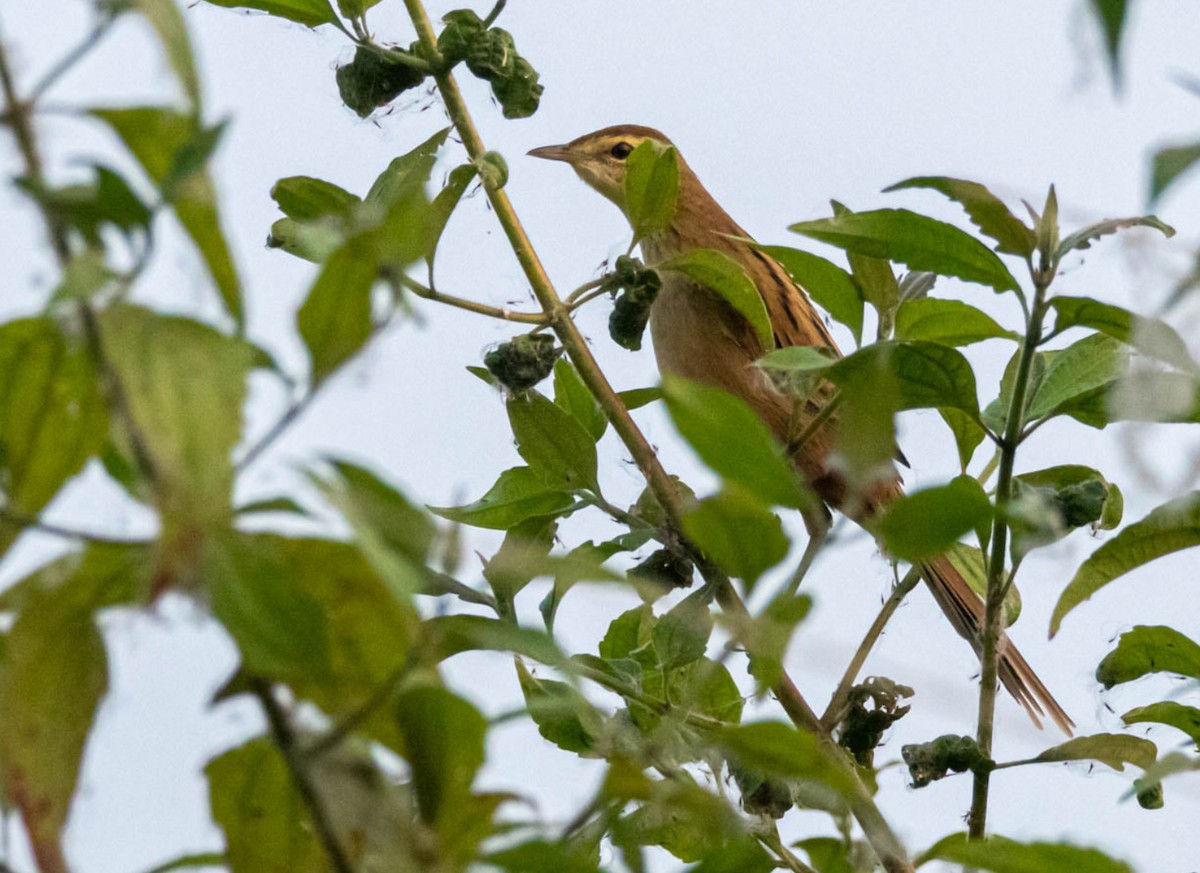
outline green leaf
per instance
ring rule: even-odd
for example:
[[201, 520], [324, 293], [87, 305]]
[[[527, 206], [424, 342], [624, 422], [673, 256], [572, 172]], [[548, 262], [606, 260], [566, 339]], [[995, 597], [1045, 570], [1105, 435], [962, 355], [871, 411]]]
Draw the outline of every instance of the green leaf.
[[148, 483], [169, 535], [191, 526], [220, 526], [230, 519], [233, 476], [232, 452], [240, 437], [247, 376], [253, 364], [253, 347], [190, 319], [162, 315], [129, 304], [109, 307], [101, 316], [101, 332], [107, 361], [121, 387], [123, 403], [133, 432], [122, 434], [125, 440], [136, 439], [136, 452], [144, 452], [152, 477]]
[[1072, 234], [1062, 241], [1055, 253], [1056, 258], [1060, 258], [1072, 250], [1090, 248], [1091, 242], [1103, 236], [1115, 233], [1124, 229], [1141, 226], [1153, 228], [1160, 231], [1167, 238], [1174, 236], [1175, 230], [1152, 215], [1117, 219], [1108, 219], [1088, 226]]
[[663, 395], [661, 388], [654, 387], [650, 388], [631, 389], [617, 393], [627, 409], [631, 411], [642, 407], [661, 399]]
[[897, 411], [930, 407], [949, 407], [961, 410], [977, 421], [979, 415], [977, 391], [973, 372], [967, 359], [957, 350], [938, 343], [919, 341], [877, 343], [862, 349], [836, 363], [828, 372], [829, 379], [843, 389], [855, 390], [873, 385], [895, 401]]
[[879, 522], [878, 531], [884, 548], [891, 554], [904, 560], [915, 561], [943, 554], [964, 534], [990, 523], [993, 509], [981, 485], [970, 476], [960, 476], [944, 486], [929, 488], [902, 497], [890, 504]]
[[599, 716], [589, 702], [569, 684], [540, 678], [533, 676], [521, 661], [517, 659], [516, 664], [520, 686], [530, 715], [542, 737], [566, 751], [577, 753], [587, 752], [593, 746], [593, 739], [603, 727]]
[[627, 158], [624, 186], [625, 210], [637, 241], [662, 231], [670, 224], [676, 213], [679, 191], [679, 164], [675, 148], [648, 139], [639, 144]]
[[686, 598], [659, 618], [653, 629], [652, 638], [661, 669], [669, 670], [688, 665], [703, 657], [713, 629], [713, 618], [706, 595], [702, 591], [699, 596], [694, 594]]
[[1130, 763], [1144, 770], [1152, 766], [1157, 758], [1157, 749], [1154, 743], [1145, 739], [1122, 734], [1110, 734], [1106, 733], [1075, 738], [1046, 750], [1039, 754], [1034, 760], [1040, 762], [1053, 762], [1087, 760], [1100, 762], [1118, 771], [1124, 771], [1125, 763]]
[[696, 283], [717, 293], [748, 321], [765, 352], [775, 348], [774, 334], [765, 304], [758, 290], [741, 265], [724, 253], [711, 249], [692, 249], [686, 253], [656, 265], [655, 270], [680, 272]]
[[1033, 548], [1055, 542], [1079, 527], [1090, 526], [1096, 529], [1113, 529], [1119, 524], [1123, 511], [1123, 494], [1096, 470], [1082, 465], [1062, 465], [1014, 477], [1014, 499], [1007, 508], [1013, 533], [1012, 550], [1014, 556], [1021, 557]]
[[203, 568], [204, 578], [214, 614], [237, 643], [245, 667], [253, 673], [284, 681], [327, 681], [330, 677], [330, 659], [327, 627], [321, 604], [296, 584], [289, 570], [295, 569], [283, 550], [283, 541], [230, 532], [208, 543]]
[[1091, 0], [1091, 5], [1103, 32], [1114, 85], [1120, 85], [1120, 45], [1127, 14], [1127, 0]]
[[760, 250], [776, 260], [804, 291], [836, 320], [849, 328], [857, 345], [861, 345], [863, 324], [864, 302], [863, 294], [849, 273], [831, 262], [811, 253], [785, 246], [757, 246]]
[[329, 23], [337, 23], [337, 16], [328, 0], [204, 0], [213, 5], [229, 8], [243, 8], [259, 10], [275, 16], [280, 17], [311, 27]]
[[904, 301], [899, 307], [896, 317], [896, 338], [903, 340], [923, 340], [954, 346], [963, 346], [992, 338], [1018, 339], [1017, 334], [1004, 328], [984, 312], [961, 301], [928, 297]]
[[328, 216], [343, 217], [350, 215], [361, 202], [361, 198], [330, 182], [306, 176], [294, 176], [279, 179], [271, 189], [271, 195], [285, 215], [299, 221], [314, 221]]
[[1056, 332], [1077, 326], [1091, 328], [1133, 347], [1143, 354], [1193, 374], [1198, 368], [1184, 341], [1174, 329], [1159, 319], [1137, 315], [1122, 307], [1104, 303], [1085, 297], [1067, 297], [1059, 296], [1050, 300], [1050, 305], [1056, 312]]
[[507, 530], [528, 519], [542, 516], [556, 515], [574, 502], [570, 493], [549, 488], [538, 474], [528, 467], [515, 467], [504, 471], [489, 491], [475, 502], [458, 507], [427, 507], [434, 513], [449, 520], [477, 527]]
[[789, 543], [778, 516], [774, 515], [756, 498], [742, 489], [722, 491], [717, 495], [705, 499], [684, 515], [682, 523], [685, 534], [712, 559], [732, 575], [744, 580], [749, 591], [763, 573], [780, 562], [787, 554]]
[[1181, 176], [1200, 160], [1200, 142], [1186, 145], [1162, 148], [1155, 153], [1153, 158], [1151, 186], [1149, 200], [1152, 204]]
[[[983, 552], [978, 548], [962, 543], [954, 543], [945, 554], [966, 583], [979, 597], [981, 601], [986, 600], [988, 584]], [[1022, 602], [1018, 588], [1010, 579], [1004, 602], [1003, 625], [1010, 628], [1017, 622], [1022, 610]]]
[[44, 565], [0, 592], [0, 612], [25, 612], [46, 598], [52, 599], [56, 608], [75, 610], [82, 614], [90, 614], [104, 608], [143, 603], [148, 599], [154, 584], [158, 544], [148, 541], [143, 543], [90, 543], [83, 552], [73, 552]]
[[421, 589], [426, 572], [425, 567], [436, 531], [432, 519], [419, 507], [411, 502], [396, 488], [385, 482], [371, 471], [342, 460], [326, 458], [333, 475], [315, 480], [325, 497], [339, 509], [353, 529], [363, 554], [395, 595], [405, 600]]
[[745, 488], [767, 503], [799, 508], [811, 504], [811, 498], [800, 484], [796, 474], [784, 455], [784, 449], [745, 402], [723, 390], [664, 374], [663, 388], [669, 413], [680, 432], [705, 463], [724, 478]]
[[855, 789], [853, 777], [847, 768], [838, 766], [822, 746], [815, 736], [779, 722], [760, 722], [722, 729], [717, 735], [719, 743], [742, 766], [752, 768], [770, 776], [818, 781], [844, 795], [852, 795]]
[[198, 112], [201, 104], [200, 86], [192, 50], [184, 19], [173, 0], [130, 0], [129, 6], [145, 18], [157, 33], [167, 60], [180, 83], [191, 106]]
[[228, 859], [224, 852], [207, 852], [183, 855], [149, 869], [144, 873], [173, 873], [173, 871], [195, 867], [206, 868], [210, 867], [227, 868]]
[[938, 191], [963, 206], [971, 221], [987, 236], [996, 241], [996, 250], [1003, 253], [1012, 254], [1028, 258], [1034, 252], [1035, 238], [1033, 231], [1013, 215], [1000, 199], [979, 183], [947, 177], [929, 176], [911, 178], [884, 189], [884, 193], [911, 188], [926, 188]]
[[76, 790], [81, 761], [96, 712], [108, 682], [107, 658], [102, 638], [94, 624], [91, 610], [75, 598], [75, 586], [60, 585], [36, 595], [22, 610], [4, 641], [0, 675], [0, 777], [7, 799], [20, 811], [33, 851], [38, 858], [61, 858], [60, 836]]
[[1116, 649], [1105, 657], [1097, 667], [1096, 678], [1106, 689], [1135, 680], [1151, 673], [1170, 673], [1200, 680], [1200, 645], [1181, 633], [1169, 627], [1139, 625], [1121, 635]]
[[578, 582], [599, 577], [608, 572], [601, 565], [619, 551], [639, 548], [649, 539], [650, 531], [645, 531], [645, 539], [633, 534], [628, 535], [634, 543], [611, 541], [597, 545], [590, 540], [578, 545], [559, 561], [554, 570], [554, 584], [538, 606], [548, 631], [552, 632], [557, 610], [566, 594]]
[[965, 474], [978, 446], [986, 439], [986, 430], [977, 420], [967, 413], [952, 407], [939, 408], [939, 413], [953, 434], [960, 462], [961, 472]]
[[[68, 341], [49, 317], [16, 320], [0, 325], [0, 369], [5, 378], [0, 383], [0, 469], [4, 478], [3, 490], [7, 508], [16, 515], [36, 517], [68, 479], [80, 472], [87, 460], [102, 450], [107, 434], [107, 411], [91, 359], [85, 350]], [[18, 532], [7, 528], [0, 532], [0, 542], [6, 546]]]
[[364, 201], [378, 203], [387, 206], [410, 197], [414, 191], [423, 189], [430, 177], [439, 150], [445, 141], [450, 129], [446, 127], [440, 130], [412, 150], [392, 160], [387, 167], [374, 181]]
[[592, 438], [580, 423], [561, 407], [534, 390], [510, 397], [506, 404], [511, 428], [521, 456], [549, 487], [563, 491], [586, 489], [598, 492], [596, 447]]
[[284, 496], [279, 496], [244, 503], [236, 507], [235, 514], [242, 516], [254, 514], [273, 513], [283, 513], [308, 517], [311, 513], [301, 504], [292, 498]]
[[1200, 493], [1193, 492], [1158, 507], [1143, 519], [1128, 526], [1102, 545], [1085, 560], [1058, 600], [1051, 616], [1050, 635], [1056, 634], [1064, 617], [1077, 606], [1115, 579], [1159, 557], [1200, 544]]
[[434, 197], [430, 208], [428, 249], [425, 256], [431, 268], [434, 262], [437, 248], [444, 230], [467, 188], [479, 171], [475, 164], [465, 164], [454, 168], [450, 173], [445, 187]]
[[[700, 658], [681, 668], [670, 671], [668, 675], [669, 702], [689, 712], [693, 712], [735, 725], [740, 720], [744, 704], [742, 693], [725, 666], [708, 658]], [[662, 658], [661, 650], [657, 653]]]
[[297, 328], [310, 354], [312, 383], [319, 384], [362, 349], [372, 333], [371, 292], [377, 278], [378, 264], [368, 246], [356, 237], [329, 255], [297, 314]]
[[396, 707], [397, 717], [408, 751], [407, 758], [412, 769], [412, 779], [421, 815], [430, 823], [461, 815], [475, 775], [484, 761], [484, 742], [488, 722], [471, 704], [440, 687], [411, 688], [400, 696]]
[[227, 243], [221, 229], [215, 190], [202, 161], [181, 174], [182, 165], [189, 163], [185, 158], [201, 144], [211, 140], [212, 132], [201, 129], [195, 116], [166, 108], [140, 107], [125, 109], [95, 109], [90, 113], [109, 124], [141, 165], [151, 180], [163, 190], [183, 227], [197, 247], [230, 316], [241, 326], [244, 319], [241, 284]]
[[1060, 351], [1040, 353], [1045, 363], [1044, 373], [1031, 394], [1027, 416], [1036, 419], [1069, 412], [1071, 403], [1079, 398], [1120, 378], [1127, 371], [1129, 359], [1128, 346], [1104, 334], [1093, 334]]
[[258, 737], [211, 760], [204, 769], [208, 782], [212, 819], [224, 832], [228, 867], [234, 873], [318, 873], [327, 869], [324, 851], [309, 820], [305, 807], [282, 756], [267, 737]]
[[1173, 701], [1161, 701], [1156, 703], [1132, 709], [1120, 716], [1125, 725], [1140, 723], [1152, 723], [1168, 725], [1184, 732], [1200, 748], [1200, 708], [1186, 705]]
[[481, 616], [458, 614], [432, 617], [421, 624], [422, 636], [419, 645], [420, 654], [436, 663], [466, 651], [491, 651], [517, 653], [550, 666], [563, 667], [567, 665], [566, 657], [547, 633], [535, 629], [516, 626], [510, 622]]
[[573, 416], [597, 442], [603, 435], [607, 427], [608, 419], [575, 368], [571, 361], [565, 358], [559, 358], [554, 364], [554, 401]]
[[1062, 843], [1019, 843], [1000, 836], [992, 836], [982, 840], [968, 840], [967, 834], [954, 834], [940, 840], [917, 859], [918, 866], [932, 860], [942, 860], [967, 865], [994, 873], [1061, 873], [1068, 870], [1072, 873], [1133, 873], [1132, 868], [1094, 849], [1088, 849]]
[[952, 225], [907, 210], [888, 209], [865, 212], [847, 213], [831, 218], [790, 225], [790, 230], [833, 245], [852, 253], [902, 263], [914, 270], [925, 270], [990, 286], [998, 291], [1019, 290], [1019, 286], [1000, 259], [980, 241]]

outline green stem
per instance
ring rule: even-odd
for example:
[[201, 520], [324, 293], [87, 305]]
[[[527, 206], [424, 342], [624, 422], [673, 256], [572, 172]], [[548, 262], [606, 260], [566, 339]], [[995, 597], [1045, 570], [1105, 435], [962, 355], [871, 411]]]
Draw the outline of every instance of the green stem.
[[[991, 758], [995, 708], [998, 686], [998, 651], [1003, 632], [1002, 618], [1005, 587], [1005, 563], [1009, 529], [1003, 513], [1011, 497], [1016, 452], [1022, 436], [1026, 398], [1033, 359], [1040, 341], [1045, 309], [1045, 298], [1051, 275], [1040, 271], [1035, 276], [1035, 292], [1032, 306], [1028, 311], [1027, 330], [1022, 345], [1003, 437], [998, 444], [1000, 453], [995, 499], [998, 511], [992, 525], [991, 554], [987, 569], [987, 590], [984, 620], [981, 635], [981, 680], [977, 725], [977, 741], [981, 755]], [[970, 839], [982, 839], [986, 832], [990, 770], [981, 770], [974, 773], [972, 800], [968, 818], [968, 831]]]
[[[552, 327], [588, 389], [600, 405], [633, 458], [665, 513], [668, 530], [680, 531], [681, 505], [678, 491], [645, 438], [599, 366], [544, 269], [505, 191], [484, 179], [484, 190], [520, 265]], [[844, 755], [821, 725], [820, 720], [786, 673], [773, 689], [784, 710], [797, 726], [818, 736], [831, 764], [851, 778], [856, 789], [848, 800], [851, 810], [888, 873], [908, 873], [913, 869], [904, 850]], [[438, 71], [434, 76], [448, 115], [472, 161], [480, 159], [487, 152], [452, 73], [444, 71], [433, 28], [421, 0], [404, 0], [425, 54]], [[704, 577], [716, 586], [716, 600], [735, 626], [748, 626], [751, 618], [739, 594], [725, 574], [698, 554], [696, 564]]]
[[418, 297], [474, 313], [501, 320], [529, 324], [544, 325], [548, 322], [545, 313], [514, 311], [481, 303], [468, 299], [442, 293], [420, 283], [406, 275], [400, 275], [392, 278], [394, 287], [401, 286], [407, 289]]

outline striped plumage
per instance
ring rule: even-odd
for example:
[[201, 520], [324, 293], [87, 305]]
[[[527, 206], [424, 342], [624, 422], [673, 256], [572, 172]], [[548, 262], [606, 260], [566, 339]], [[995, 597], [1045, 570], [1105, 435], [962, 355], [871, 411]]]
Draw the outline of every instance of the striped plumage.
[[[650, 326], [659, 370], [721, 388], [743, 399], [786, 446], [821, 408], [821, 392], [800, 407], [776, 388], [755, 363], [766, 351], [748, 322], [715, 292], [675, 272], [668, 272], [652, 309]], [[819, 346], [840, 354], [830, 332], [808, 298], [778, 263], [747, 242], [749, 236], [714, 199], [680, 156], [679, 204], [670, 227], [640, 242], [646, 262], [652, 264], [694, 249], [718, 249], [738, 262], [759, 289], [770, 317], [776, 347]], [[623, 209], [624, 158], [641, 142], [649, 138], [668, 145], [670, 140], [652, 128], [623, 124], [587, 134], [567, 144], [533, 150], [535, 156], [568, 162], [584, 181]], [[833, 415], [793, 455], [793, 461], [811, 487], [830, 506], [866, 523], [882, 506], [902, 493], [898, 474], [880, 477], [865, 491], [850, 488], [844, 477], [828, 465], [835, 444], [837, 416]], [[936, 558], [920, 564], [922, 576], [955, 630], [979, 652], [984, 605], [947, 558]], [[1012, 643], [1005, 639], [1000, 652], [1000, 680], [1040, 727], [1039, 716], [1047, 715], [1069, 735], [1073, 723]]]

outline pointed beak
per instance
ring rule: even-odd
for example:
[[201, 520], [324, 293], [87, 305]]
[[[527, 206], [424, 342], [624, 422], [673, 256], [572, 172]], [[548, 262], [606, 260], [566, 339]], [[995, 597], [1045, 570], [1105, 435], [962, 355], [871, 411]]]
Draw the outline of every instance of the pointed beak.
[[561, 161], [571, 163], [574, 158], [574, 154], [568, 145], [552, 145], [536, 148], [528, 152], [527, 154], [534, 157], [548, 160]]

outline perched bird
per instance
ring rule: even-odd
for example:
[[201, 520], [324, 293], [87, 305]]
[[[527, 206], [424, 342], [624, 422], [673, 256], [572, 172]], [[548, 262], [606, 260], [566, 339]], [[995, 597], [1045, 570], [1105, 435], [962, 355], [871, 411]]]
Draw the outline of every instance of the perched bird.
[[[777, 388], [755, 362], [767, 352], [748, 321], [715, 292], [678, 273], [667, 272], [651, 310], [650, 329], [659, 370], [723, 389], [745, 401], [786, 446], [822, 408], [820, 393], [797, 410], [795, 401]], [[680, 156], [678, 208], [669, 226], [639, 242], [646, 262], [652, 264], [698, 249], [716, 249], [736, 261], [756, 285], [770, 317], [775, 346], [821, 346], [838, 355], [836, 343], [809, 298], [780, 265], [749, 242], [749, 235], [739, 227], [704, 187]], [[646, 139], [668, 146], [672, 143], [659, 131], [638, 125], [620, 125], [589, 133], [566, 144], [533, 149], [529, 155], [568, 163], [584, 182], [625, 211], [624, 185], [627, 158]], [[865, 523], [890, 501], [903, 493], [896, 473], [875, 480], [865, 492], [855, 488], [830, 460], [835, 446], [837, 419], [836, 413], [791, 454], [794, 465], [825, 504]], [[921, 561], [919, 571], [955, 630], [979, 652], [984, 604], [946, 557]], [[1047, 715], [1069, 735], [1073, 723], [1013, 644], [1004, 638], [1000, 650], [999, 675], [1004, 686], [1040, 727], [1039, 716]]]

